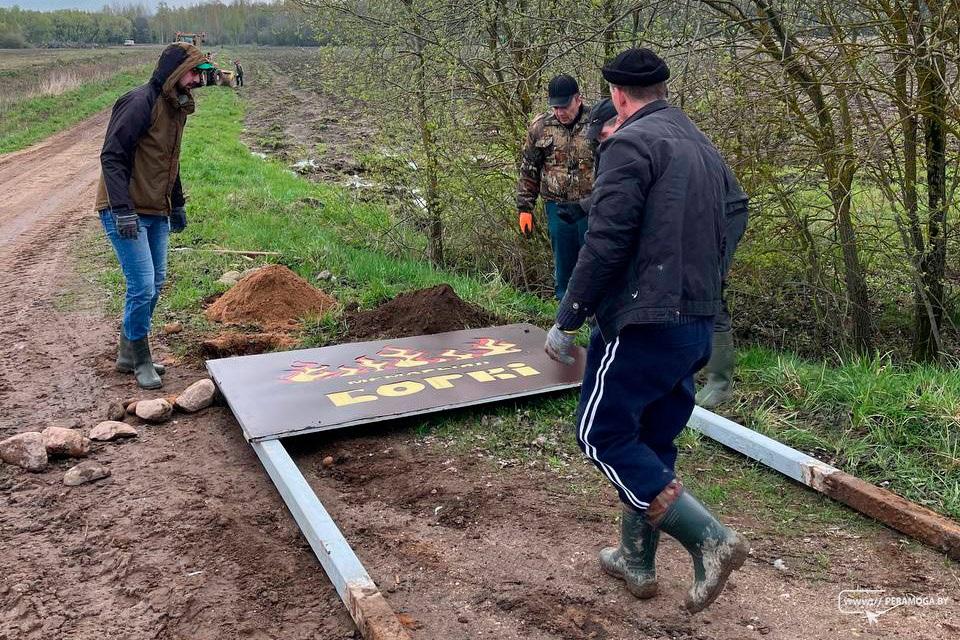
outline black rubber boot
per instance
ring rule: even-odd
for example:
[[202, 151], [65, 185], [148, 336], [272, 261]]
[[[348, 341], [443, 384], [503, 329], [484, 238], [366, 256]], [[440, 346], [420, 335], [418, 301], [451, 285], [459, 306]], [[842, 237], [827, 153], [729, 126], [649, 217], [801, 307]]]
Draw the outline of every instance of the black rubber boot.
[[[130, 340], [129, 342], [121, 332], [119, 342], [118, 355], [115, 368], [118, 372], [127, 373], [132, 373], [134, 370], [134, 358]], [[154, 362], [153, 364], [157, 374], [161, 376], [165, 374], [165, 366], [159, 363]]]
[[711, 356], [705, 368], [707, 379], [705, 386], [696, 394], [696, 403], [706, 409], [713, 409], [730, 400], [732, 396], [733, 377], [736, 361], [736, 354], [732, 331], [714, 331]]
[[685, 547], [692, 557], [694, 565], [694, 582], [688, 593], [684, 606], [690, 613], [697, 613], [711, 604], [722, 591], [730, 574], [743, 565], [750, 549], [748, 542], [731, 529], [723, 525], [684, 488], [675, 501], [667, 510], [658, 524], [659, 529], [676, 539]]
[[660, 533], [646, 521], [645, 515], [623, 504], [622, 511], [620, 543], [617, 547], [609, 547], [600, 551], [599, 560], [602, 570], [608, 574], [623, 580], [631, 594], [638, 598], [644, 599], [654, 597], [658, 591], [655, 567], [655, 557]]
[[148, 339], [146, 338], [130, 342], [130, 346], [134, 357], [134, 372], [138, 386], [144, 389], [157, 389], [162, 387], [162, 380], [156, 370], [152, 361]]

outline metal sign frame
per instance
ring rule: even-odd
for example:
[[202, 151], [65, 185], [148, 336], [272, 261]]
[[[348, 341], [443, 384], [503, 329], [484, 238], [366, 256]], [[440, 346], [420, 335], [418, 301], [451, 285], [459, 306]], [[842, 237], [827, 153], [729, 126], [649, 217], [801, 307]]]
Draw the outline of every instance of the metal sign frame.
[[391, 340], [346, 344], [313, 349], [280, 352], [206, 361], [208, 370], [240, 424], [248, 441], [255, 442], [437, 412], [580, 387], [585, 363], [584, 349], [574, 348], [575, 363], [568, 365], [555, 362], [542, 351], [546, 333], [536, 326], [524, 323]]

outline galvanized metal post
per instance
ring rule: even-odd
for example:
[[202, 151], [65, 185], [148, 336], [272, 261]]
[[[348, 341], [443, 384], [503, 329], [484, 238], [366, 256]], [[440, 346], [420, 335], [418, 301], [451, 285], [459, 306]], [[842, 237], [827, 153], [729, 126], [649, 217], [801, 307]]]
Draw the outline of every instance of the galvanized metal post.
[[409, 636], [333, 520], [279, 440], [270, 440], [250, 443], [307, 540], [364, 638], [368, 640], [409, 640]]

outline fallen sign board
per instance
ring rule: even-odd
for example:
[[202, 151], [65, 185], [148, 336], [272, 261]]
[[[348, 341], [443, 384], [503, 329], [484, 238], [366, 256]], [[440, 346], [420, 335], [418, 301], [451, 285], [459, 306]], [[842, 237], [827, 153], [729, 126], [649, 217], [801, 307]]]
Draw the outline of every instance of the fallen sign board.
[[582, 380], [586, 356], [581, 348], [575, 348], [575, 363], [567, 366], [551, 360], [544, 351], [545, 331], [527, 323], [390, 340], [338, 345], [327, 347], [220, 359], [207, 361], [207, 367], [250, 443], [445, 410], [578, 387]]

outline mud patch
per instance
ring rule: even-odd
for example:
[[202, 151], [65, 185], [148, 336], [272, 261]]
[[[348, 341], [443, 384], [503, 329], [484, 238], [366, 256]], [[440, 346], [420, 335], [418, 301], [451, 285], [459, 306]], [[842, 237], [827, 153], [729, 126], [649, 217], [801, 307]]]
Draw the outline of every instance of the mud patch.
[[208, 320], [230, 324], [256, 324], [267, 329], [289, 329], [295, 327], [299, 319], [312, 315], [320, 315], [337, 304], [332, 297], [317, 289], [283, 265], [271, 265], [257, 270], [242, 280], [210, 306], [205, 313]]
[[503, 324], [501, 320], [480, 307], [462, 300], [448, 284], [442, 284], [435, 287], [404, 293], [376, 308], [368, 311], [354, 311], [347, 314], [348, 333], [345, 339], [354, 341], [399, 338], [431, 334]]
[[609, 632], [601, 621], [590, 609], [595, 609], [595, 603], [581, 598], [573, 598], [561, 592], [549, 589], [531, 593], [529, 585], [522, 585], [515, 590], [511, 589], [506, 595], [497, 598], [495, 602], [497, 609], [521, 617], [536, 627], [557, 637], [566, 640], [606, 640], [609, 636]]
[[295, 345], [296, 341], [288, 335], [281, 333], [266, 333], [246, 334], [238, 332], [227, 332], [201, 342], [199, 347], [200, 355], [205, 358], [220, 358], [244, 355], [251, 355], [289, 349]]

